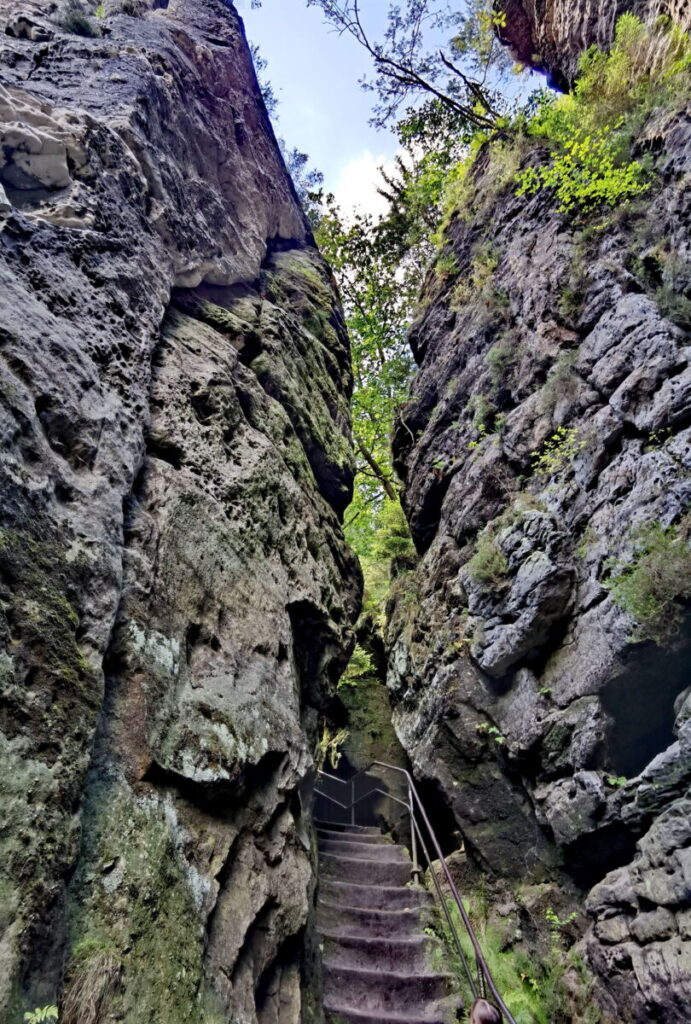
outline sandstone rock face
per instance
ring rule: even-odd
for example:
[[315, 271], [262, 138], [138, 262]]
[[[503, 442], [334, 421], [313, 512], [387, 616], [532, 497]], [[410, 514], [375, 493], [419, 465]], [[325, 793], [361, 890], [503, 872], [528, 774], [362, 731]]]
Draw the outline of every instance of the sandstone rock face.
[[474, 861], [501, 878], [560, 881], [579, 907], [591, 889], [588, 906], [595, 923], [583, 946], [601, 985], [602, 1003], [618, 1021], [662, 1020], [679, 1024], [688, 1016], [688, 953], [680, 953], [688, 925], [687, 807], [691, 770], [688, 736], [688, 626], [655, 641], [636, 638], [636, 624], [606, 586], [614, 562], [630, 563], [639, 523], [677, 524], [683, 535], [691, 491], [689, 324], [681, 309], [690, 294], [688, 221], [691, 138], [687, 113], [668, 111], [650, 119], [638, 145], [655, 156], [659, 185], [640, 206], [579, 223], [558, 212], [548, 194], [516, 197], [510, 158], [497, 165], [489, 153], [479, 154], [462, 213], [451, 220], [445, 257], [426, 283], [423, 311], [411, 334], [419, 371], [395, 433], [395, 454], [405, 485], [404, 504], [421, 557], [420, 567], [396, 582], [390, 607], [388, 683], [394, 704], [394, 724], [416, 772], [444, 795]]
[[28, 1009], [61, 998], [64, 1021], [84, 1020], [85, 1006], [96, 1006], [99, 1020], [136, 1022], [295, 1021], [317, 1014], [317, 995], [301, 982], [311, 965], [312, 844], [306, 817], [314, 736], [345, 659], [359, 599], [359, 575], [339, 528], [352, 483], [348, 406], [350, 375], [347, 342], [332, 280], [311, 239], [266, 116], [239, 18], [223, 0], [110, 3], [85, 25], [71, 20], [69, 5], [0, 2], [0, 338], [2, 462], [0, 468], [1, 635], [0, 1018], [13, 1023]]
[[592, 44], [606, 49], [612, 40], [616, 20], [623, 13], [630, 12], [646, 20], [652, 20], [662, 15], [671, 17], [686, 30], [691, 26], [691, 14], [686, 0], [581, 0], [577, 3], [572, 0], [495, 0], [495, 8], [506, 15], [506, 24], [500, 30], [500, 39], [509, 45], [517, 60], [526, 65], [546, 72], [552, 84], [559, 88], [567, 88], [574, 80], [580, 55]]

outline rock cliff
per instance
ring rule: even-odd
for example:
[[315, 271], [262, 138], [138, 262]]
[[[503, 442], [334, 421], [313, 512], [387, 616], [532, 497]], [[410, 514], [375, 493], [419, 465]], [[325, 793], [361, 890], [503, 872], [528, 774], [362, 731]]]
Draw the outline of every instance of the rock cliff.
[[[642, 202], [600, 217], [578, 218], [562, 213], [550, 192], [516, 196], [515, 173], [526, 161], [542, 159], [531, 149], [482, 149], [465, 183], [462, 208], [450, 219], [443, 254], [427, 282], [411, 341], [419, 368], [409, 401], [401, 410], [394, 443], [398, 470], [405, 483], [404, 504], [421, 558], [418, 568], [395, 581], [389, 607], [388, 676], [397, 732], [418, 776], [434, 785], [453, 813], [471, 859], [497, 879], [560, 886], [576, 914], [584, 910], [582, 950], [604, 1014], [618, 1021], [662, 1020], [679, 1024], [689, 1015], [689, 857], [688, 796], [691, 779], [688, 673], [691, 644], [680, 606], [677, 629], [641, 630], [613, 593], [612, 578], [660, 539], [661, 564], [688, 541], [690, 485], [689, 250], [690, 123], [686, 109], [669, 107], [649, 115], [637, 139], [634, 152], [652, 154], [657, 184]], [[554, 4], [537, 16], [533, 5], [516, 5], [532, 20], [530, 48], [559, 56], [536, 62], [569, 76], [584, 42], [607, 38], [615, 3], [588, 28], [577, 5]]]
[[686, 0], [598, 0], [594, 3], [587, 0], [495, 0], [495, 10], [505, 16], [505, 23], [499, 30], [499, 37], [510, 47], [518, 61], [546, 73], [551, 84], [560, 89], [568, 89], [575, 79], [579, 57], [591, 45], [607, 48], [612, 38], [616, 21], [622, 13], [629, 12], [646, 19], [668, 16], [687, 29], [691, 26], [691, 15]]
[[351, 493], [348, 346], [332, 278], [314, 246], [268, 121], [238, 16], [224, 0], [107, 0], [106, 5], [1, 0], [0, 5], [0, 394], [2, 449], [0, 472], [0, 773], [3, 779], [0, 836], [0, 1018], [19, 1022], [23, 1011], [61, 998], [62, 1021], [296, 1021], [318, 1015], [316, 988], [300, 984], [310, 962], [313, 850], [305, 808], [318, 720], [327, 709], [348, 651], [359, 598], [359, 573], [343, 541], [339, 519]]

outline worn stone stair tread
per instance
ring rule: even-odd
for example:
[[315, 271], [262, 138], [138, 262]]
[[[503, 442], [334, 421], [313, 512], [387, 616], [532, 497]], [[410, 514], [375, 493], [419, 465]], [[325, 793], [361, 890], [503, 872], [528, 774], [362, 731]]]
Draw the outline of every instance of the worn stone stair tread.
[[332, 930], [346, 937], [390, 937], [401, 936], [421, 931], [420, 910], [406, 909], [399, 911], [368, 911], [362, 908], [345, 908], [327, 905], [320, 907], [317, 917], [318, 930], [330, 921]]
[[455, 1019], [456, 1006], [449, 1006], [445, 1000], [436, 1005], [428, 1007], [424, 1012], [401, 1012], [388, 1010], [384, 1013], [331, 1004], [327, 999], [324, 1005], [327, 1017], [333, 1016], [335, 1020], [342, 1021], [346, 1024], [448, 1024]]
[[439, 943], [423, 931], [430, 920], [431, 894], [410, 882], [412, 865], [408, 851], [401, 844], [377, 842], [384, 836], [368, 833], [354, 834], [347, 825], [337, 831], [319, 829], [320, 879], [316, 922], [323, 954], [325, 1009], [328, 1024], [449, 1024], [457, 1019], [459, 1006], [454, 975], [434, 968], [433, 951]]
[[425, 890], [407, 885], [403, 886], [393, 886], [371, 885], [326, 878], [320, 882], [320, 894], [326, 897], [331, 905], [336, 905], [342, 898], [344, 906], [372, 910], [407, 909], [423, 908], [432, 905], [433, 901], [431, 894]]
[[330, 829], [318, 828], [316, 831], [318, 839], [324, 839], [356, 843], [367, 846], [393, 845], [393, 839], [389, 836], [380, 833], [375, 835], [337, 831]]
[[402, 969], [418, 971], [428, 967], [430, 956], [430, 944], [427, 936], [419, 935], [400, 937], [391, 937], [349, 936], [323, 930], [320, 935], [324, 945], [326, 962], [340, 966], [351, 967], [367, 967], [385, 970], [391, 968], [397, 971]]
[[398, 860], [380, 860], [361, 858], [343, 857], [335, 854], [323, 853], [320, 857], [320, 868], [326, 876], [335, 876], [345, 881], [351, 880], [356, 881], [403, 886], [411, 878], [411, 868], [409, 862]]
[[399, 971], [352, 967], [336, 964], [327, 958], [324, 962], [325, 985], [330, 988], [336, 983], [341, 982], [347, 985], [350, 993], [354, 992], [358, 986], [362, 986], [367, 998], [381, 998], [386, 1001], [396, 994], [409, 999], [414, 995], [424, 996], [426, 1001], [440, 998], [450, 993], [455, 981], [454, 975], [435, 971]]
[[351, 842], [347, 840], [330, 840], [318, 839], [319, 852], [354, 859], [369, 859], [384, 862], [388, 861], [402, 863], [408, 859], [403, 847], [391, 844], [375, 844]]
[[355, 834], [359, 834], [377, 836], [381, 836], [382, 832], [379, 828], [372, 826], [361, 826], [325, 821], [314, 821], [316, 829], [322, 829], [335, 830], [340, 832], [351, 831]]

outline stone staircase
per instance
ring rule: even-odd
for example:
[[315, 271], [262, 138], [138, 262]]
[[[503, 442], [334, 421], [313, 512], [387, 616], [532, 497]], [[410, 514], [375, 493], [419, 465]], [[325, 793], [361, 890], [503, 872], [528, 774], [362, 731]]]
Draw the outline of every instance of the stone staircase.
[[324, 966], [324, 1001], [327, 1021], [337, 1024], [452, 1024], [461, 1009], [453, 976], [430, 965], [435, 947], [443, 963], [440, 944], [423, 932], [432, 914], [431, 896], [422, 889], [410, 887], [412, 863], [406, 850], [375, 828], [324, 823], [316, 823], [320, 855], [320, 878], [317, 922], [322, 942]]

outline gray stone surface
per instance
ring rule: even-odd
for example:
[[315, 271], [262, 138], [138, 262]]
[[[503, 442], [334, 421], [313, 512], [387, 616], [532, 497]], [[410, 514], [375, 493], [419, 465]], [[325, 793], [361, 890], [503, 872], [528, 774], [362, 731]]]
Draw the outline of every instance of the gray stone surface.
[[314, 859], [307, 822], [313, 742], [349, 648], [359, 597], [359, 573], [342, 539], [340, 520], [352, 483], [348, 403], [350, 376], [348, 348], [332, 279], [314, 246], [269, 125], [238, 16], [223, 0], [106, 3], [105, 18], [91, 18], [91, 36], [71, 32], [65, 4], [0, 1], [0, 200], [0, 416], [1, 460], [0, 769], [3, 779], [0, 843], [0, 1018], [11, 1023], [61, 995], [66, 1019], [83, 1020], [88, 999], [101, 1019], [139, 1023], [229, 1020], [276, 1022], [318, 1019], [318, 974], [311, 924]]
[[595, 4], [579, 0], [546, 0], [545, 4], [533, 0], [499, 0], [497, 7], [506, 14], [506, 24], [500, 34], [510, 46], [516, 58], [525, 64], [546, 71], [553, 84], [561, 89], [574, 80], [580, 54], [593, 43], [605, 49], [611, 40], [616, 19], [623, 13], [631, 12], [642, 18], [652, 20], [662, 15], [671, 16], [688, 29], [691, 17], [685, 0], [600, 0]]
[[[645, 838], [684, 799], [689, 787], [688, 665], [691, 652], [688, 615], [679, 604], [677, 628], [659, 642], [645, 641], [606, 585], [615, 563], [630, 563], [639, 524], [684, 525], [690, 502], [689, 325], [664, 302], [665, 286], [688, 301], [690, 141], [688, 115], [681, 102], [648, 118], [636, 145], [654, 156], [658, 186], [637, 209], [590, 216], [587, 226], [559, 213], [549, 196], [518, 197], [504, 170], [508, 159], [481, 154], [467, 184], [463, 210], [448, 223], [445, 254], [454, 258], [457, 271], [429, 274], [411, 339], [419, 370], [394, 435], [396, 466], [404, 482], [404, 505], [421, 558], [419, 568], [395, 588], [389, 620], [389, 677], [396, 729], [416, 771], [443, 797], [474, 861], [504, 879], [561, 882], [578, 907], [587, 893], [620, 869], [624, 907], [598, 915], [584, 947], [600, 1001], [617, 1021], [659, 1019], [681, 1024], [686, 982], [674, 964], [680, 935], [669, 930], [684, 897], [685, 840], [668, 826], [670, 873], [652, 865], [631, 876]], [[612, 38], [601, 9], [553, 3], [540, 28], [565, 68], [586, 42]], [[468, 295], [477, 258], [496, 265], [481, 291]], [[642, 269], [651, 252], [665, 252], [655, 282]], [[540, 153], [523, 151], [519, 159], [538, 160]], [[663, 997], [664, 978], [673, 990]]]

